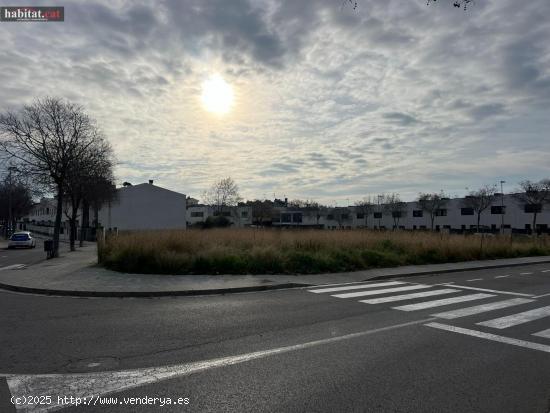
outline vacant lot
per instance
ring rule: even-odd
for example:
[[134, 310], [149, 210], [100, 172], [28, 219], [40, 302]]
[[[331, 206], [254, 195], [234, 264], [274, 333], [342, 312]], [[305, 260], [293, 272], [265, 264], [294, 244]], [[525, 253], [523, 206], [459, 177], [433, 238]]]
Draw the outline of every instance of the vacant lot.
[[422, 232], [381, 232], [365, 230], [335, 231], [311, 230], [215, 229], [214, 230], [154, 231], [124, 233], [107, 237], [106, 241], [98, 244], [99, 262], [109, 268], [123, 272], [169, 274], [236, 274], [340, 272], [412, 264], [423, 264], [538, 255], [550, 255], [550, 244], [546, 238], [535, 239], [486, 236], [482, 239], [477, 235], [450, 235]]

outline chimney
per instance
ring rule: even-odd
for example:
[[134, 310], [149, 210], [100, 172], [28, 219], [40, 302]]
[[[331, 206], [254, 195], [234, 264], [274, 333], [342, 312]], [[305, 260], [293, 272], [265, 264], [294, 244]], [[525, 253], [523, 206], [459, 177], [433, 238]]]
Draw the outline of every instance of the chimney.
[[150, 186], [151, 184], [152, 186], [154, 181], [150, 179], [149, 182]]

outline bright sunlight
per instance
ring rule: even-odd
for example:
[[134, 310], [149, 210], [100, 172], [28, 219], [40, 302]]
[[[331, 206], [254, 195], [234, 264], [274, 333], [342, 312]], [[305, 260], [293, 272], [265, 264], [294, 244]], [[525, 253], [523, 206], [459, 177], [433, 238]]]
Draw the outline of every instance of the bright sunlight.
[[221, 115], [228, 113], [231, 109], [234, 100], [233, 89], [220, 75], [214, 75], [202, 83], [202, 88], [201, 101], [205, 109], [210, 112]]

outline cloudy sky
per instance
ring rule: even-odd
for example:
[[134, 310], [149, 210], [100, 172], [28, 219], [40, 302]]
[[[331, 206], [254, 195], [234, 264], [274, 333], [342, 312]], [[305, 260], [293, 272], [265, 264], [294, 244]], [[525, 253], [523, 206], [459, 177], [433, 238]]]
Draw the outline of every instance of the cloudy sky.
[[[198, 197], [213, 181], [228, 176], [234, 177], [246, 198], [305, 198], [342, 205], [372, 193], [397, 192], [408, 201], [420, 191], [446, 191], [452, 195], [462, 195], [466, 189], [507, 180], [506, 189], [513, 190], [521, 179], [540, 179], [550, 175], [550, 0], [479, 0], [465, 12], [452, 6], [452, 0], [442, 0], [427, 6], [425, 0], [359, 0], [357, 9], [343, 5], [341, 0], [208, 0], [66, 2], [64, 23], [0, 23], [0, 110], [13, 109], [44, 95], [60, 96], [82, 104], [96, 118], [116, 150], [118, 182], [141, 183], [153, 178], [158, 185]], [[217, 73], [230, 85], [236, 98], [231, 110], [224, 115], [208, 112], [201, 102], [202, 84]]]

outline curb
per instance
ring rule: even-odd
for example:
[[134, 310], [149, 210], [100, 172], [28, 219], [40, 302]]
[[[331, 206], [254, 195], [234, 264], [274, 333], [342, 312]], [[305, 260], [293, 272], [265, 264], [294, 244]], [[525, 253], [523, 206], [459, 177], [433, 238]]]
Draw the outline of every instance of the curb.
[[57, 290], [41, 288], [26, 287], [0, 283], [0, 289], [9, 291], [32, 294], [55, 296], [86, 297], [91, 298], [95, 297], [100, 298], [144, 298], [163, 297], [186, 296], [217, 295], [274, 290], [298, 288], [311, 286], [311, 284], [288, 283], [259, 286], [213, 289], [205, 290], [186, 290], [164, 291], [135, 291], [131, 292], [117, 291], [89, 291], [67, 290]]
[[439, 274], [451, 273], [456, 272], [461, 272], [481, 270], [488, 269], [496, 269], [500, 268], [542, 264], [550, 263], [550, 259], [529, 263], [518, 263], [500, 264], [479, 266], [475, 267], [463, 268], [460, 269], [456, 268], [437, 270], [427, 270], [414, 273], [392, 274], [382, 275], [371, 278], [366, 279], [360, 282], [362, 282], [373, 280], [379, 280], [393, 278], [410, 277], [426, 275]]

